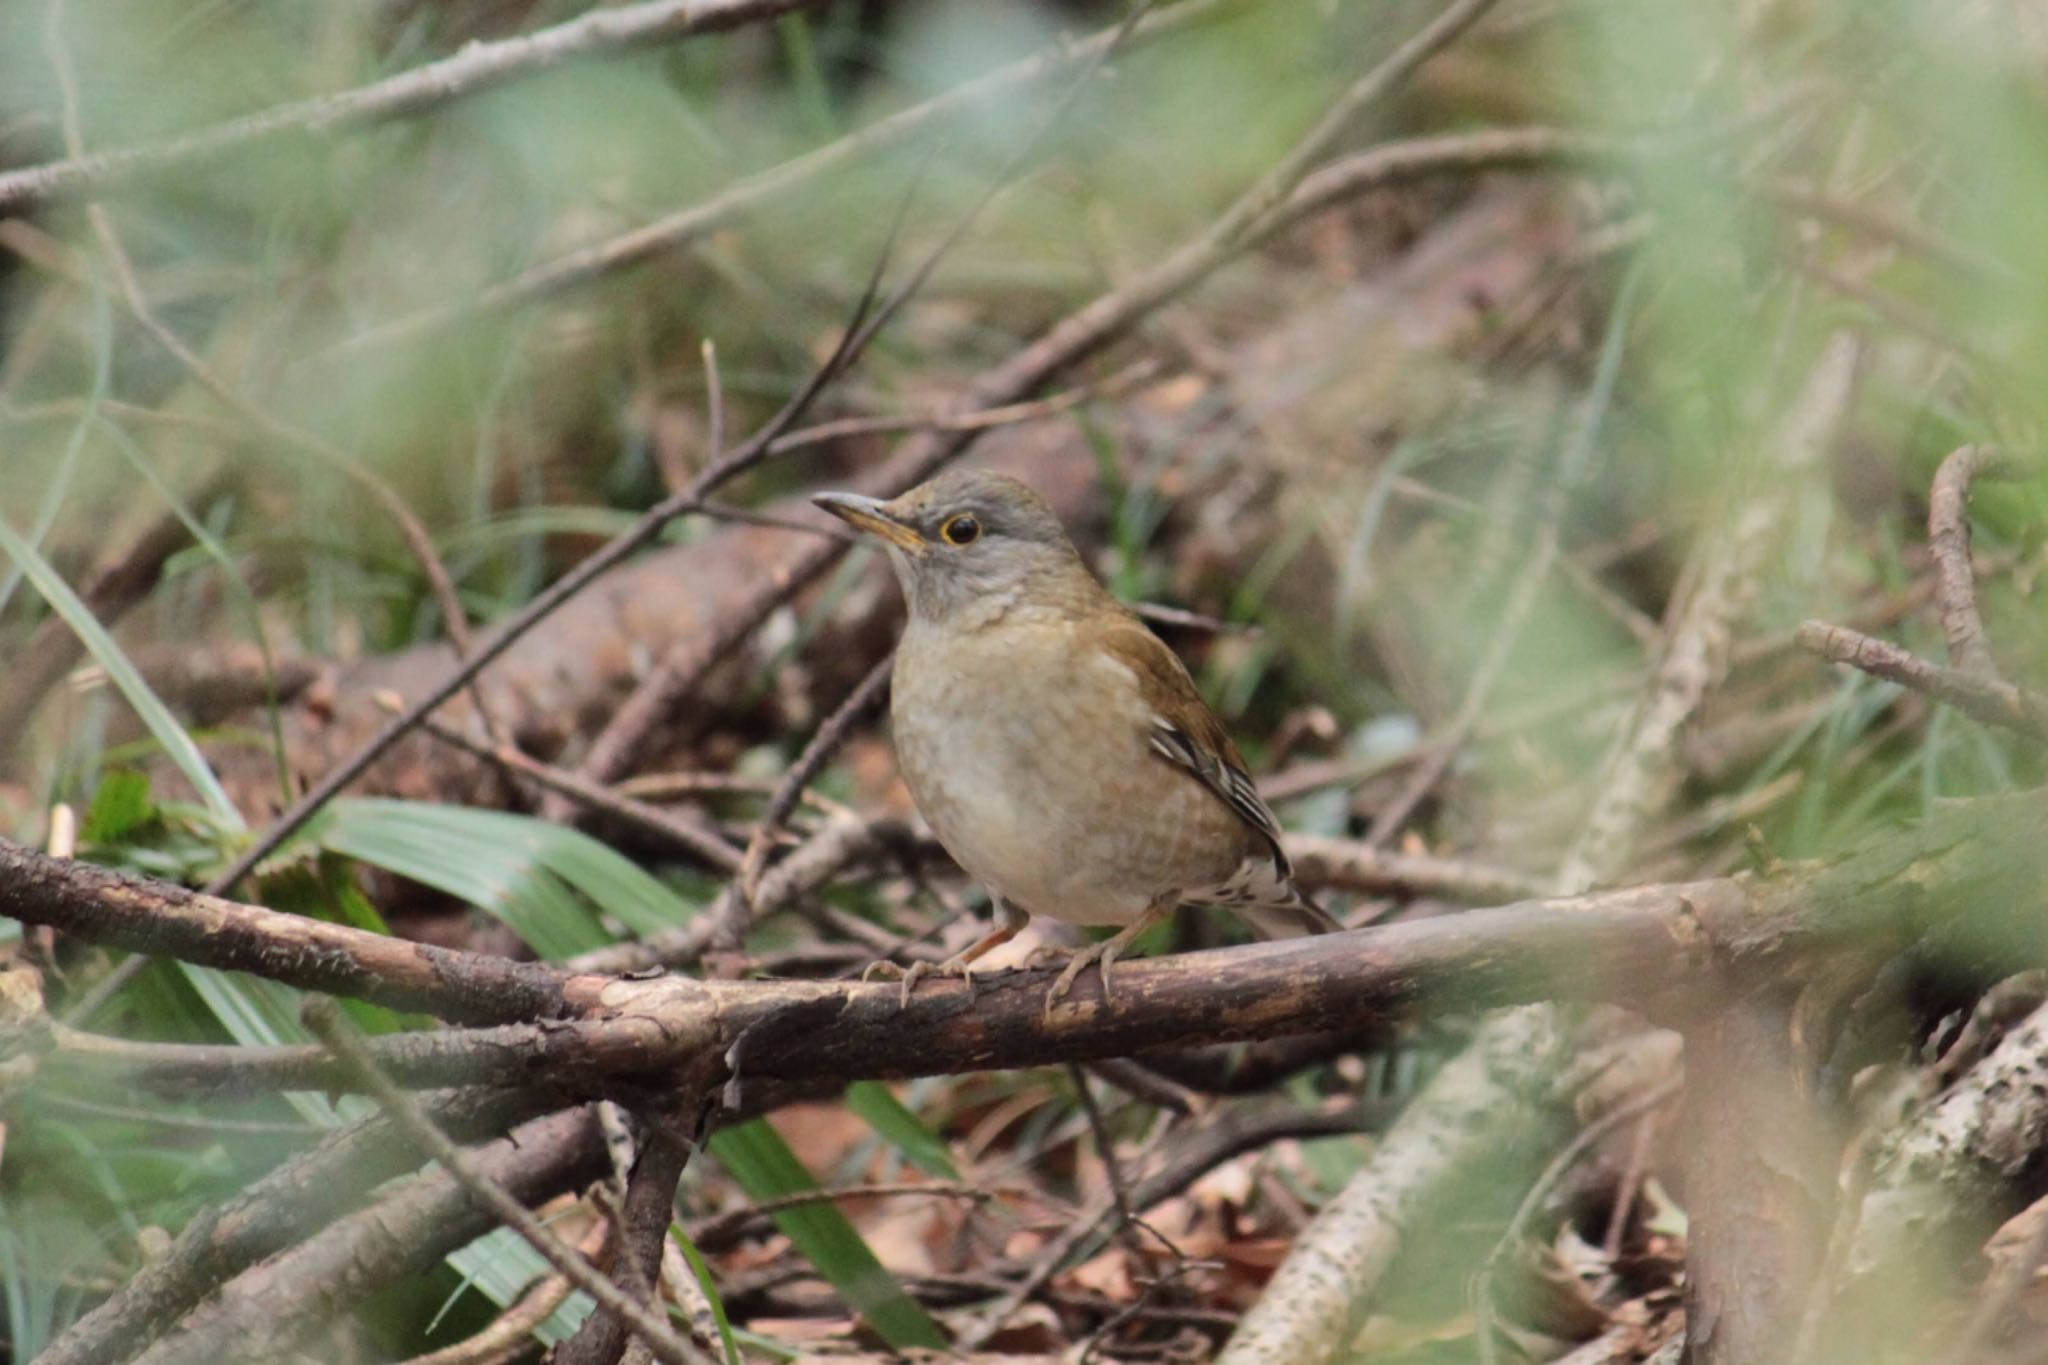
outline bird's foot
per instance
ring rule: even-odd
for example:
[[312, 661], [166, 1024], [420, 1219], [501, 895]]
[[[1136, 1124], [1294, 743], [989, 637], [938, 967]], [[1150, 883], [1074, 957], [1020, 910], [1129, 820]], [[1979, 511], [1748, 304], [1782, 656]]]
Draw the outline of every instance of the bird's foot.
[[970, 962], [961, 955], [936, 964], [924, 961], [913, 962], [907, 969], [885, 958], [872, 963], [864, 970], [861, 978], [863, 982], [894, 979], [900, 981], [899, 1007], [907, 1007], [918, 983], [933, 977], [958, 977], [964, 980], [971, 994], [976, 986], [975, 976]]
[[1111, 998], [1111, 969], [1117, 954], [1113, 950], [1115, 939], [1109, 939], [1075, 950], [1068, 956], [1064, 967], [1046, 997], [1045, 1012], [1049, 1015], [1061, 999], [1069, 993], [1075, 980], [1090, 965], [1099, 963], [1105, 1003]]
[[1061, 999], [1067, 995], [1078, 976], [1092, 963], [1099, 964], [1105, 1005], [1112, 999], [1111, 974], [1113, 965], [1140, 936], [1170, 916], [1176, 901], [1174, 897], [1161, 897], [1137, 919], [1110, 938], [1074, 951], [1046, 997], [1045, 1012], [1049, 1016]]

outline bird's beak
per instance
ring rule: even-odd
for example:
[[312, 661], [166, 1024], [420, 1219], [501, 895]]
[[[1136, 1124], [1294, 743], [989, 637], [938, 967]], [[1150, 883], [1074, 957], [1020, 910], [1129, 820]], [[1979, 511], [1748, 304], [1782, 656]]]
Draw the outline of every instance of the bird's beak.
[[856, 528], [876, 535], [907, 551], [921, 551], [928, 543], [918, 532], [891, 515], [885, 502], [852, 493], [828, 492], [813, 495], [813, 503]]

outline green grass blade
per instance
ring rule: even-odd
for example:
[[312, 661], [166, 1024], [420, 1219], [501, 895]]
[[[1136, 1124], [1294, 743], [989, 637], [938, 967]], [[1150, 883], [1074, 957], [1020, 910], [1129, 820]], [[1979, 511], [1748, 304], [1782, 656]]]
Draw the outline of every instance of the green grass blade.
[[[827, 1202], [786, 1209], [771, 1216], [778, 1227], [894, 1348], [944, 1349], [945, 1341], [934, 1322], [903, 1291], [844, 1215]], [[708, 1144], [714, 1155], [750, 1197], [762, 1201], [817, 1189], [818, 1185], [773, 1127], [759, 1119], [716, 1133]]]
[[[103, 284], [95, 282], [92, 295], [94, 326], [94, 372], [81, 415], [72, 427], [57, 468], [46, 489], [27, 541], [40, 547], [57, 518], [85, 448], [86, 434], [108, 393], [112, 370], [113, 330], [110, 298]], [[4, 612], [24, 574], [24, 565], [11, 561], [6, 573], [0, 575], [0, 612]]]
[[118, 423], [100, 415], [97, 422], [103, 433], [178, 520], [202, 552], [216, 565], [232, 598], [237, 604], [258, 652], [265, 683], [265, 711], [280, 790], [286, 805], [294, 795], [278, 698], [275, 660], [257, 597], [227, 548], [197, 517], [172, 486], [165, 481], [149, 457]]
[[709, 1304], [722, 1345], [726, 1365], [743, 1365], [743, 1358], [739, 1351], [727, 1313], [708, 1266], [699, 1251], [679, 1224], [671, 1224], [671, 1234]]
[[867, 1123], [919, 1170], [935, 1178], [958, 1181], [962, 1178], [952, 1162], [945, 1142], [904, 1105], [886, 1085], [871, 1081], [860, 1081], [847, 1086], [843, 1098], [848, 1108]]
[[[510, 1307], [537, 1279], [553, 1273], [553, 1267], [517, 1232], [501, 1226], [443, 1258], [464, 1278], [441, 1311], [445, 1313], [465, 1289], [474, 1289], [501, 1307]], [[550, 1347], [570, 1338], [596, 1305], [588, 1296], [578, 1291], [568, 1296], [532, 1333]], [[437, 1313], [428, 1330], [439, 1323], [441, 1314]]]
[[609, 914], [635, 933], [654, 933], [687, 920], [696, 911], [659, 881], [610, 848], [580, 832], [534, 818], [504, 812], [377, 798], [339, 799], [314, 827], [314, 836], [327, 848], [439, 889], [497, 916], [546, 959], [557, 960], [613, 942], [596, 912]]
[[0, 518], [0, 548], [73, 631], [131, 705], [165, 753], [196, 790], [215, 819], [226, 828], [239, 832], [247, 828], [195, 743], [78, 596], [39, 552], [4, 520]]

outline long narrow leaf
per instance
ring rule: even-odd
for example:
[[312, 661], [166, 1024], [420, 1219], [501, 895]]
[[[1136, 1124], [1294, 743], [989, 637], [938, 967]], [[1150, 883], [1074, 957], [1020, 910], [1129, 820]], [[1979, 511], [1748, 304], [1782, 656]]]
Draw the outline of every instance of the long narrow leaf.
[[228, 589], [240, 609], [243, 619], [257, 648], [265, 682], [265, 711], [280, 788], [287, 804], [293, 795], [281, 714], [278, 702], [275, 660], [256, 595], [224, 545], [185, 504], [174, 488], [164, 480], [146, 453], [119, 424], [101, 415], [97, 421], [101, 430], [186, 529], [197, 546], [216, 564]]
[[[111, 302], [103, 283], [95, 282], [92, 295], [94, 327], [94, 372], [81, 415], [73, 425], [55, 473], [44, 490], [44, 498], [27, 539], [30, 544], [40, 547], [53, 524], [69, 489], [70, 483], [84, 450], [87, 430], [98, 413], [110, 387], [112, 369], [113, 331]], [[22, 578], [25, 566], [12, 561], [6, 573], [0, 575], [0, 611], [4, 611]]]
[[671, 1224], [671, 1235], [707, 1300], [722, 1344], [726, 1365], [744, 1365], [728, 1315], [709, 1268], [700, 1252], [679, 1224]]
[[[450, 1254], [444, 1259], [464, 1277], [461, 1288], [474, 1288], [501, 1307], [509, 1307], [536, 1279], [554, 1272], [549, 1263], [518, 1233], [502, 1226]], [[533, 1333], [548, 1346], [567, 1340], [595, 1307], [593, 1300], [579, 1291], [568, 1296]], [[441, 1311], [452, 1305], [461, 1292], [460, 1287]]]
[[239, 813], [224, 792], [196, 744], [77, 595], [40, 553], [4, 520], [0, 518], [0, 548], [71, 629], [132, 706], [159, 745], [203, 799], [209, 811], [221, 825], [238, 832], [246, 828]]
[[882, 1083], [870, 1081], [850, 1083], [842, 1097], [850, 1110], [865, 1121], [917, 1168], [934, 1178], [957, 1181], [961, 1178], [943, 1139], [931, 1130]]
[[[894, 1348], [945, 1349], [945, 1340], [934, 1323], [904, 1292], [842, 1213], [827, 1202], [785, 1209], [772, 1215], [774, 1223]], [[752, 1199], [767, 1200], [818, 1189], [818, 1185], [773, 1127], [759, 1119], [716, 1133], [709, 1141], [710, 1150]]]
[[328, 848], [442, 890], [499, 917], [542, 956], [556, 960], [612, 942], [598, 917], [602, 911], [636, 933], [655, 933], [688, 919], [696, 911], [661, 883], [615, 851], [585, 834], [553, 823], [511, 813], [378, 798], [339, 799], [314, 827], [313, 836]]

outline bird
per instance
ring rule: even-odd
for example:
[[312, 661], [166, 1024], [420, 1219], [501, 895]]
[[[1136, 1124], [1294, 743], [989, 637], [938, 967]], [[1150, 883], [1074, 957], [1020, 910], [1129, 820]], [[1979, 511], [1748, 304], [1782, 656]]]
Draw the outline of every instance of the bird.
[[[1296, 885], [1276, 818], [1259, 795], [1238, 750], [1175, 653], [1091, 573], [1049, 504], [1025, 483], [993, 471], [949, 471], [888, 501], [845, 492], [817, 493], [813, 503], [883, 544], [909, 610], [892, 664], [890, 718], [899, 770], [921, 815], [952, 858], [990, 893], [996, 928], [935, 970], [972, 979], [971, 963], [1024, 929], [1032, 912], [1082, 926], [1115, 926], [1119, 932], [1072, 954], [1045, 1000], [1050, 1013], [1090, 963], [1098, 963], [1106, 1001], [1114, 963], [1140, 935], [1184, 904], [1227, 907], [1265, 939], [1329, 932], [1341, 927]], [[914, 966], [900, 987], [905, 1004], [922, 972]]]

